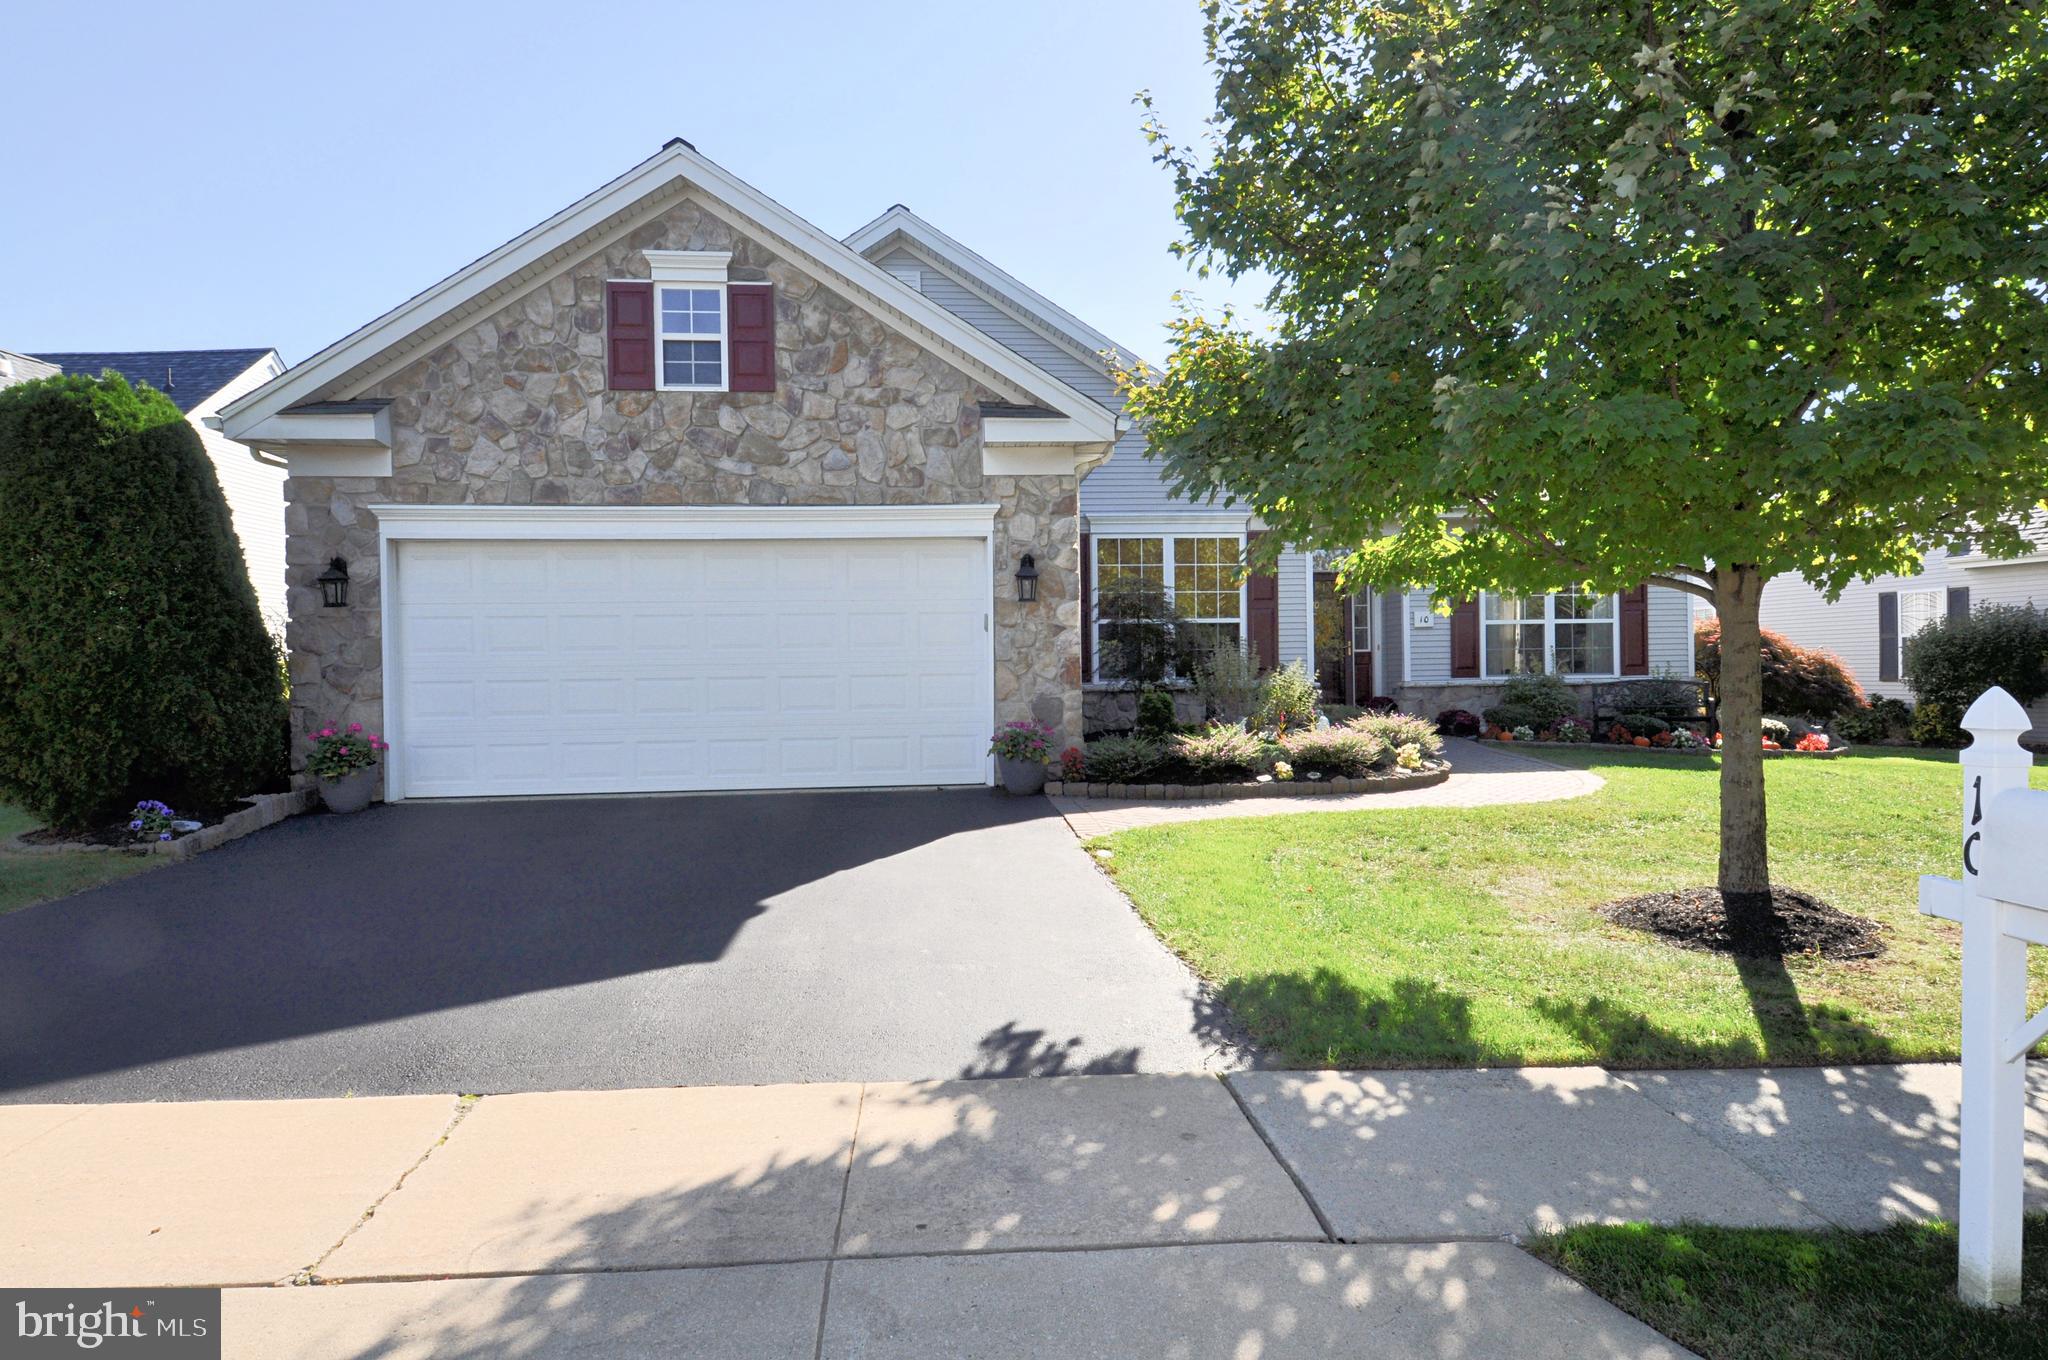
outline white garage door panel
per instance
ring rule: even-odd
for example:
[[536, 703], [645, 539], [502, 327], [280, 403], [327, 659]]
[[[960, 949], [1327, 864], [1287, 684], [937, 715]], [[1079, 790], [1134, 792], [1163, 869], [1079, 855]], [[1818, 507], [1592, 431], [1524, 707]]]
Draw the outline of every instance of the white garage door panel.
[[985, 544], [976, 538], [835, 541], [399, 542], [396, 615], [405, 793], [426, 796], [978, 783], [986, 779], [990, 652]]

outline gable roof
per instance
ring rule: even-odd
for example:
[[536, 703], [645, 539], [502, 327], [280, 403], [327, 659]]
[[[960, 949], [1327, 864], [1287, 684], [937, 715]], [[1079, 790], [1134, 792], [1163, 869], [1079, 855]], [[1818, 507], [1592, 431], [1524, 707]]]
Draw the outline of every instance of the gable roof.
[[843, 239], [846, 245], [871, 259], [880, 259], [902, 243], [946, 266], [991, 300], [1023, 316], [1082, 357], [1102, 364], [1102, 352], [1111, 350], [1130, 360], [1134, 353], [902, 205], [896, 204]]
[[878, 319], [944, 355], [1008, 399], [1054, 407], [1106, 441], [1115, 439], [1117, 414], [1008, 349], [895, 279], [880, 267], [716, 165], [682, 139], [672, 139], [660, 153], [223, 409], [226, 432], [234, 438], [265, 418], [312, 400], [355, 398], [378, 378], [430, 348], [458, 325], [511, 297], [596, 247], [597, 243], [692, 194], [704, 207], [746, 231], [769, 239], [780, 253], [871, 311]]
[[188, 413], [274, 351], [269, 348], [119, 352], [45, 352], [32, 356], [57, 366], [67, 374], [95, 377], [109, 369], [121, 373], [132, 385], [153, 387], [171, 398], [181, 411]]

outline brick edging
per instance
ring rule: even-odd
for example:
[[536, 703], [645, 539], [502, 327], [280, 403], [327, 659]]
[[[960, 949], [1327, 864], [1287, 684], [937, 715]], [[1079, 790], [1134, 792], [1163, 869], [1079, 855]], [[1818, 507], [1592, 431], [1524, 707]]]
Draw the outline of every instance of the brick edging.
[[1318, 780], [1299, 778], [1287, 781], [1198, 785], [1082, 783], [1053, 780], [1044, 785], [1046, 795], [1098, 799], [1165, 801], [1384, 793], [1431, 786], [1445, 782], [1453, 771], [1451, 765], [1445, 761], [1433, 769], [1380, 776], [1336, 777]]
[[243, 800], [253, 805], [230, 814], [223, 820], [167, 842], [153, 842], [130, 845], [107, 845], [80, 843], [24, 844], [17, 835], [3, 847], [11, 853], [44, 854], [95, 852], [146, 854], [181, 860], [268, 827], [290, 817], [310, 811], [318, 802], [318, 791], [313, 787], [280, 793], [252, 795]]

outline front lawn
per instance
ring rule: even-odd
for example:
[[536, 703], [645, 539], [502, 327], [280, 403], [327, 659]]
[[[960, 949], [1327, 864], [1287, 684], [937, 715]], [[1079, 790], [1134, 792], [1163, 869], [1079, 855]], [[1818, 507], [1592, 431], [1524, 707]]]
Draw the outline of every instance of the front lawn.
[[[1257, 1039], [1300, 1065], [1392, 1066], [1601, 1064], [1652, 1067], [1953, 1058], [1959, 1031], [1959, 927], [1917, 914], [1917, 875], [1959, 873], [1960, 774], [1954, 760], [1907, 752], [1767, 762], [1774, 878], [1885, 926], [1887, 953], [1869, 962], [1752, 961], [1682, 950], [1599, 919], [1589, 908], [1627, 895], [1714, 882], [1718, 768], [1709, 760], [1590, 749], [1544, 753], [1544, 758], [1595, 770], [1608, 784], [1591, 797], [1542, 804], [1226, 819], [1125, 831], [1091, 844], [1114, 852], [1105, 865], [1162, 938], [1212, 983]], [[2037, 976], [2035, 1006], [2048, 1002], [2048, 977]]]
[[[157, 857], [110, 852], [68, 852], [52, 854], [26, 854], [0, 849], [0, 914], [118, 879], [168, 861]], [[37, 820], [13, 805], [0, 803], [0, 846], [38, 825]]]
[[1653, 1225], [1583, 1226], [1530, 1242], [1529, 1250], [1584, 1282], [1589, 1288], [1709, 1360], [1883, 1360], [1899, 1356], [1940, 1357], [1944, 1360], [1985, 1360], [2048, 1354], [2048, 1219], [2036, 1215], [2026, 1223], [2022, 1306], [1990, 1313], [1966, 1308], [1954, 1296], [1957, 1244], [1953, 1227], [1904, 1225], [1871, 1234]]

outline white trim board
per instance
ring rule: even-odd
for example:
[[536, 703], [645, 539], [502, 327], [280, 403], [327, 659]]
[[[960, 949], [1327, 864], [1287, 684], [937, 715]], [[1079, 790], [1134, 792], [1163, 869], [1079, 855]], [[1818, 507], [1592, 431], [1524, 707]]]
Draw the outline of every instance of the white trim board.
[[1098, 439], [1114, 440], [1119, 417], [1084, 394], [996, 342], [860, 255], [677, 140], [619, 177], [224, 409], [230, 438], [261, 417], [314, 397], [450, 314], [586, 241], [585, 237], [637, 203], [679, 182], [695, 188], [702, 204], [720, 218], [740, 217], [821, 280], [872, 307], [879, 319], [926, 345], [935, 341], [989, 374], [995, 386], [1020, 399], [1048, 404], [1092, 428]]
[[1087, 514], [1090, 535], [1119, 537], [1175, 535], [1192, 536], [1244, 533], [1248, 531], [1251, 517], [1247, 511], [1188, 511], [1169, 513]]
[[667, 507], [378, 504], [367, 507], [377, 519], [383, 539], [500, 540], [811, 539], [956, 537], [990, 537], [998, 506], [991, 504], [891, 506], [756, 507], [746, 506], [681, 506]]

